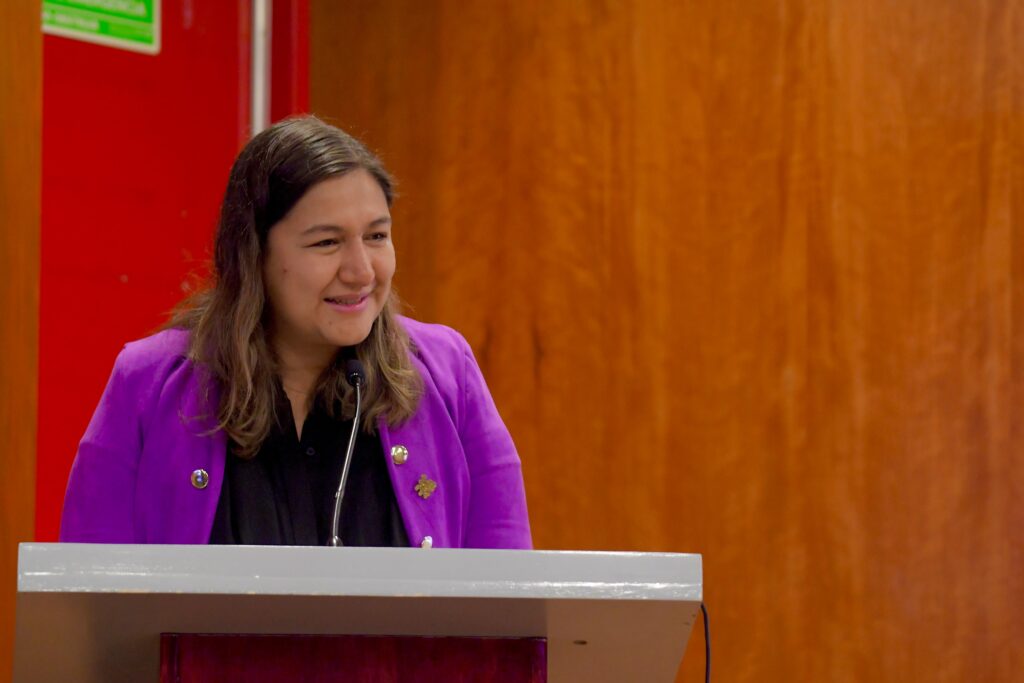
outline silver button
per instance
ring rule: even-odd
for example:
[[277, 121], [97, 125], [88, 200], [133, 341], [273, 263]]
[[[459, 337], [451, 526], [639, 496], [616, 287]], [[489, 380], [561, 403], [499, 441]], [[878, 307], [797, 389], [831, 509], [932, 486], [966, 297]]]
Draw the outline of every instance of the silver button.
[[391, 456], [395, 465], [402, 465], [407, 461], [409, 454], [408, 449], [402, 445], [397, 445], [391, 448]]
[[209, 474], [203, 469], [195, 469], [191, 475], [191, 481], [193, 486], [198, 489], [205, 489], [209, 482]]
[[428, 549], [432, 548], [432, 537], [428, 535], [429, 536], [425, 536], [421, 542], [420, 547], [423, 548]]

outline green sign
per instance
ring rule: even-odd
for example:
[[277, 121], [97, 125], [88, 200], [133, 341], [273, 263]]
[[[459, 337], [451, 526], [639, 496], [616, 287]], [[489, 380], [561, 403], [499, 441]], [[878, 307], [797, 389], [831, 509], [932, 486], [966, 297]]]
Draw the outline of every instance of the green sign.
[[42, 0], [43, 32], [124, 49], [156, 55], [160, 50], [160, 0]]

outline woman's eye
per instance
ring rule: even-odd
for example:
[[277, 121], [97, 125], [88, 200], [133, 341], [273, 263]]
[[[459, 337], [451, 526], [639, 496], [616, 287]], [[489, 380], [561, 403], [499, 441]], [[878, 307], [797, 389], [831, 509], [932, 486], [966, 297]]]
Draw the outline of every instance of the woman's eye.
[[325, 239], [310, 245], [313, 247], [322, 247], [333, 246], [337, 244], [337, 239]]
[[370, 233], [369, 237], [371, 241], [382, 241], [388, 239], [388, 233], [384, 232], [378, 232], [374, 233]]

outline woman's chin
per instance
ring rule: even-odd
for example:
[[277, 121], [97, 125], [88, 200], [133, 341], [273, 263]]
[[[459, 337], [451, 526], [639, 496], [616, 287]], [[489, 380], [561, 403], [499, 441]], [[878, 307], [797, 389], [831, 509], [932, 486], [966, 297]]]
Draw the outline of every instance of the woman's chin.
[[330, 345], [337, 347], [348, 347], [355, 346], [366, 340], [369, 335], [371, 327], [368, 327], [364, 330], [354, 330], [342, 332], [334, 331], [327, 335], [324, 335]]

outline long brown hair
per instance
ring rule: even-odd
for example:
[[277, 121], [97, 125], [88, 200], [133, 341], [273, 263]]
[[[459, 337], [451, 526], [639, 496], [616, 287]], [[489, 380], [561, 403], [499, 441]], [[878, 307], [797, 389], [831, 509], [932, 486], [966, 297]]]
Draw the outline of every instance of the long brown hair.
[[[359, 169], [369, 172], [382, 189], [390, 208], [394, 198], [393, 181], [378, 158], [352, 136], [309, 115], [283, 120], [257, 135], [242, 149], [231, 170], [221, 210], [214, 246], [214, 270], [211, 284], [181, 303], [166, 326], [190, 330], [188, 357], [206, 367], [218, 392], [217, 422], [235, 444], [234, 452], [243, 458], [255, 455], [275, 422], [276, 360], [267, 338], [269, 319], [263, 277], [263, 262], [268, 233], [315, 183]], [[354, 348], [356, 356], [364, 365], [366, 376], [362, 429], [372, 433], [381, 417], [394, 426], [409, 418], [416, 409], [422, 390], [422, 380], [410, 361], [411, 342], [396, 317], [400, 305], [393, 293], [374, 323], [368, 337]], [[318, 380], [315, 397], [332, 415], [351, 415], [354, 396], [344, 377], [341, 353]]]

